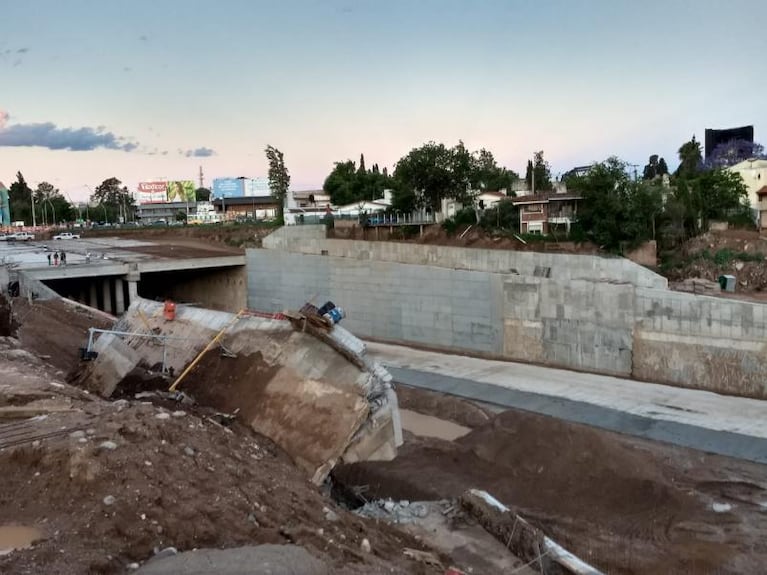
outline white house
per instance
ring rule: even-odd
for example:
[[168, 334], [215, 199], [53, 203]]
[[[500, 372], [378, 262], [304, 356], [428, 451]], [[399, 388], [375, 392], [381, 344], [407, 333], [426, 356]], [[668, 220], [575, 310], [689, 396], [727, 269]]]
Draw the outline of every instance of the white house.
[[745, 160], [728, 168], [729, 171], [740, 174], [748, 190], [748, 201], [753, 211], [759, 211], [759, 198], [756, 193], [767, 184], [767, 159], [751, 159]]

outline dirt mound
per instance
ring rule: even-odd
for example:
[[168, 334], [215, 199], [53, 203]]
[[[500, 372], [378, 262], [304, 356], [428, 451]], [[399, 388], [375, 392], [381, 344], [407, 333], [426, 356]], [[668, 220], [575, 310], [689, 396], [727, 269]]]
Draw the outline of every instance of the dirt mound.
[[33, 301], [31, 304], [23, 298], [14, 298], [13, 303], [14, 314], [21, 326], [18, 331], [18, 336], [24, 349], [43, 357], [56, 367], [66, 373], [76, 368], [79, 360], [79, 348], [86, 345], [89, 327], [108, 328], [113, 323], [102, 315], [60, 300]]
[[663, 254], [662, 270], [669, 280], [672, 288], [678, 283], [690, 278], [702, 278], [716, 282], [721, 275], [734, 275], [737, 280], [736, 292], [767, 298], [767, 238], [761, 238], [757, 232], [742, 230], [711, 231], [690, 240], [674, 253]]
[[401, 385], [396, 390], [399, 405], [401, 409], [406, 409], [452, 422], [465, 427], [474, 428], [485, 424], [494, 416], [491, 412], [469, 401], [453, 396], [437, 393], [427, 393], [422, 390]]
[[260, 247], [263, 237], [274, 231], [275, 227], [268, 225], [227, 223], [223, 224], [195, 225], [163, 227], [149, 227], [95, 230], [89, 230], [85, 232], [85, 237], [113, 236], [140, 239], [155, 240], [178, 245], [200, 246], [210, 248], [220, 247], [237, 248]]
[[[207, 547], [215, 548], [268, 543], [301, 545], [342, 573], [388, 572], [392, 566], [411, 573], [401, 554], [402, 547], [420, 547], [415, 540], [384, 525], [372, 525], [336, 507], [330, 519], [329, 507], [333, 507], [270, 442], [240, 425], [231, 431], [188, 412], [172, 412], [147, 404], [122, 402], [89, 404], [87, 413], [65, 413], [50, 415], [48, 423], [80, 431], [37, 443], [0, 451], [0, 467], [15, 470], [6, 476], [0, 500], [4, 521], [41, 528], [46, 538], [31, 550], [0, 558], [0, 573], [44, 572], [66, 574], [124, 572], [128, 564], [151, 559], [155, 549], [172, 546], [182, 550]], [[360, 549], [362, 538], [368, 538], [374, 550], [370, 555]]]
[[[455, 497], [470, 488], [485, 489], [581, 557], [610, 573], [739, 573], [757, 569], [758, 562], [767, 560], [767, 545], [759, 543], [759, 533], [767, 531], [767, 520], [752, 493], [750, 508], [740, 516], [716, 514], [711, 507], [715, 497], [726, 497], [724, 491], [698, 487], [701, 479], [722, 465], [723, 458], [714, 458], [689, 450], [660, 445], [524, 412], [508, 411], [453, 443], [428, 438], [403, 446], [397, 459], [386, 463], [367, 462], [336, 468], [334, 478], [350, 492], [362, 491], [365, 498], [428, 499]], [[754, 477], [765, 477], [762, 466], [745, 466]], [[725, 532], [720, 527], [725, 520], [729, 526]]]

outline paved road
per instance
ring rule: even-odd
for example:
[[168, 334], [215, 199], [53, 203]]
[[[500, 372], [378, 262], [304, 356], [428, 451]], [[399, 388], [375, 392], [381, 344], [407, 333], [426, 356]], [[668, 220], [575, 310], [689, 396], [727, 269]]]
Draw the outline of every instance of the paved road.
[[368, 343], [368, 354], [387, 366], [395, 380], [402, 384], [446, 393], [501, 406], [521, 409], [636, 436], [767, 464], [767, 402], [624, 379], [507, 362], [495, 361], [416, 350], [407, 347]]

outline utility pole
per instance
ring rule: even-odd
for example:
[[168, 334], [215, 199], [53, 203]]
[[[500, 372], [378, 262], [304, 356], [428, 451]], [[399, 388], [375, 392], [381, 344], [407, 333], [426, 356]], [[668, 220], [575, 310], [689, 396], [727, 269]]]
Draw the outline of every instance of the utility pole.
[[35, 205], [33, 192], [30, 187], [31, 206], [32, 208], [32, 226], [36, 228], [36, 226]]
[[199, 187], [202, 188], [204, 187], [204, 178], [203, 169], [201, 165], [200, 164], [199, 171]]

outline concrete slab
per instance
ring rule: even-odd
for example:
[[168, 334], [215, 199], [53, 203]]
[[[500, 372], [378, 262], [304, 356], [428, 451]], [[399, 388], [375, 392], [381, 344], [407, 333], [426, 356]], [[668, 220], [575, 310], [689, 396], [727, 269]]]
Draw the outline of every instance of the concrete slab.
[[767, 402], [612, 377], [581, 373], [510, 362], [495, 361], [417, 350], [405, 347], [367, 342], [368, 355], [386, 365], [396, 382], [460, 396], [501, 406], [518, 408], [624, 433], [767, 464], [767, 427], [763, 423], [767, 417]]

